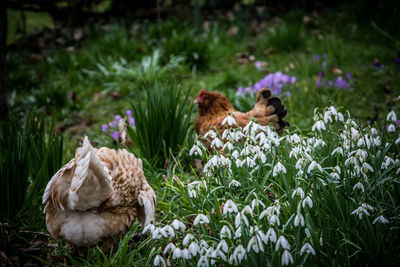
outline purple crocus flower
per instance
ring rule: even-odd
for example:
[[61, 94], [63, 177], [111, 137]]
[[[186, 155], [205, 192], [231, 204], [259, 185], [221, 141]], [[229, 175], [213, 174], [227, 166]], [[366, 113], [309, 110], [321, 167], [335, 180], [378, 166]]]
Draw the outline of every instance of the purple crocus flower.
[[322, 71], [321, 70], [318, 74], [319, 77], [323, 77], [324, 76], [324, 72]]
[[327, 53], [324, 53], [323, 56], [325, 60], [326, 60], [328, 56], [327, 57]]
[[239, 95], [245, 94], [244, 93], [244, 91], [242, 87], [238, 87], [237, 92]]
[[329, 86], [333, 86], [333, 81], [331, 80], [329, 80], [328, 83]]
[[316, 82], [316, 86], [319, 87], [321, 87], [323, 83], [323, 78], [321, 79], [322, 78], [317, 78]]
[[397, 127], [400, 127], [400, 120], [397, 120], [395, 123]]
[[128, 117], [132, 117], [132, 111], [130, 110], [126, 110], [126, 114]]
[[379, 60], [375, 59], [373, 62], [373, 66], [376, 68], [384, 68], [384, 65], [379, 62]]
[[344, 89], [348, 89], [350, 86], [346, 80], [341, 77], [343, 76], [340, 76], [336, 79], [335, 84], [335, 85], [339, 90]]
[[400, 67], [400, 58], [395, 58], [395, 62], [398, 67]]
[[133, 128], [135, 126], [135, 122], [134, 118], [130, 117], [132, 118], [129, 118], [129, 123]]
[[255, 64], [256, 68], [260, 71], [262, 70], [262, 63], [260, 61], [256, 61]]
[[291, 94], [291, 92], [286, 92], [285, 95], [289, 97]]
[[108, 124], [113, 128], [116, 128], [116, 123], [113, 121]]
[[115, 115], [115, 122], [117, 122], [117, 123], [122, 119], [120, 115]]
[[320, 56], [317, 54], [313, 54], [313, 60], [315, 61], [319, 61], [320, 60]]
[[119, 133], [120, 132], [116, 131], [112, 133], [112, 138], [116, 140], [117, 142], [119, 138]]
[[106, 124], [103, 124], [102, 126], [102, 130], [103, 132], [107, 132], [109, 128], [110, 127]]
[[347, 71], [346, 76], [350, 81], [352, 78], [352, 73], [348, 72]]
[[327, 62], [325, 60], [322, 64], [323, 68], [325, 69], [327, 65]]

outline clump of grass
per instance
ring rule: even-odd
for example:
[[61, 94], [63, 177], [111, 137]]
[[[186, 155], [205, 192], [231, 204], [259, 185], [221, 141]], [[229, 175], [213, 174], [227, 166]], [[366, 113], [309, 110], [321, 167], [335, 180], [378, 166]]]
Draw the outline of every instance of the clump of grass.
[[156, 81], [153, 85], [148, 84], [143, 86], [144, 90], [142, 99], [132, 104], [132, 114], [135, 119], [135, 129], [129, 128], [128, 133], [134, 144], [134, 150], [137, 155], [148, 160], [152, 166], [162, 166], [164, 160], [168, 158], [170, 153], [177, 153], [186, 140], [190, 126], [190, 121], [192, 106], [188, 101], [189, 92], [185, 92], [182, 86], [174, 82], [160, 82]]
[[62, 138], [56, 136], [52, 133], [46, 137], [43, 117], [27, 115], [23, 120], [12, 113], [8, 122], [0, 122], [0, 137], [1, 157], [0, 172], [1, 176], [0, 217], [2, 221], [16, 220], [19, 215], [26, 215], [30, 217], [31, 226], [38, 226], [43, 220], [42, 216], [39, 210], [40, 204], [40, 196], [46, 184], [50, 178], [61, 165], [62, 159]]

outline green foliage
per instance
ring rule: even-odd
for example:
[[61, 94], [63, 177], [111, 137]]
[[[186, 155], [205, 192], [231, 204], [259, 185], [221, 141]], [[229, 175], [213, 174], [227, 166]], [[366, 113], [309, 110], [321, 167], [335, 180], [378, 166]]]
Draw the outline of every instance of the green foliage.
[[304, 46], [304, 38], [302, 33], [302, 29], [296, 24], [284, 24], [280, 26], [275, 28], [269, 28], [267, 32], [263, 35], [264, 39], [260, 44], [264, 49], [271, 48], [271, 47], [278, 50], [287, 51], [291, 51], [299, 49]]
[[145, 84], [144, 86], [143, 98], [137, 101], [132, 104], [132, 113], [135, 120], [135, 129], [129, 128], [128, 133], [134, 144], [134, 150], [138, 156], [147, 159], [152, 166], [162, 166], [170, 153], [177, 153], [186, 140], [190, 126], [190, 122], [192, 106], [188, 99], [189, 95], [180, 84], [173, 82], [164, 82], [156, 81], [153, 85]]
[[175, 56], [179, 55], [184, 57], [186, 62], [190, 67], [195, 68], [200, 70], [204, 70], [208, 66], [209, 56], [209, 52], [208, 41], [194, 35], [189, 32], [184, 34], [174, 34], [165, 41], [165, 51], [166, 55], [171, 56]]
[[29, 216], [30, 226], [39, 226], [43, 221], [43, 217], [40, 213], [40, 198], [47, 183], [50, 178], [58, 169], [61, 165], [62, 159], [62, 138], [56, 136], [53, 132], [46, 137], [43, 117], [36, 117], [29, 115], [22, 119], [15, 115], [11, 115], [8, 122], [1, 122], [0, 129], [1, 165], [0, 163], [1, 191], [0, 201], [1, 205], [0, 212], [2, 222], [17, 219], [18, 215]]

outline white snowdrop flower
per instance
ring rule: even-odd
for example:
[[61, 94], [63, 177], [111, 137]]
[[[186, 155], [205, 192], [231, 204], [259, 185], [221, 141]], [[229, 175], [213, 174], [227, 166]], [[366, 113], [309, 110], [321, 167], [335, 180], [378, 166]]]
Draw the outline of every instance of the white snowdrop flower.
[[380, 146], [381, 144], [381, 140], [379, 136], [378, 136], [374, 138], [373, 137], [373, 142], [375, 146]]
[[252, 200], [251, 207], [253, 211], [255, 207], [260, 205], [261, 206], [264, 208], [265, 208], [265, 204], [260, 200], [255, 198]]
[[242, 167], [245, 161], [246, 160], [241, 161], [240, 159], [236, 159], [236, 163], [235, 161], [237, 167], [239, 168]]
[[343, 148], [341, 147], [337, 147], [337, 148], [333, 150], [331, 154], [332, 156], [336, 154], [341, 154], [343, 156], [344, 155]]
[[258, 156], [263, 164], [264, 163], [266, 162], [266, 157], [265, 153], [261, 152], [260, 153], [259, 151]]
[[362, 205], [358, 207], [358, 208], [351, 212], [351, 215], [355, 215], [354, 214], [358, 215], [360, 220], [362, 219], [363, 215], [371, 216], [370, 215], [368, 211], [368, 209], [372, 211], [373, 209], [370, 205], [366, 204], [362, 204]]
[[191, 254], [191, 255], [195, 257], [199, 252], [200, 254], [200, 249], [199, 245], [195, 242], [193, 240], [189, 246], [188, 250]]
[[294, 225], [296, 228], [299, 224], [303, 227], [305, 223], [304, 218], [302, 214], [299, 213], [295, 216], [294, 221]]
[[228, 226], [224, 225], [221, 230], [220, 233], [220, 238], [222, 239], [226, 237], [229, 239], [231, 239], [232, 236], [230, 228]]
[[299, 158], [298, 161], [297, 161], [295, 166], [297, 170], [298, 170], [302, 169], [305, 165], [305, 159], [303, 158]]
[[185, 246], [189, 244], [191, 240], [195, 239], [193, 235], [189, 233], [188, 233], [183, 240], [183, 243], [181, 243]]
[[240, 141], [244, 136], [245, 138], [245, 136], [242, 132], [238, 130], [239, 131], [234, 132], [233, 136], [233, 140], [238, 141], [236, 142]]
[[336, 116], [335, 117], [337, 121], [339, 121], [343, 122], [344, 121], [344, 117], [342, 113], [338, 112]]
[[358, 182], [358, 183], [354, 185], [353, 190], [358, 189], [359, 189], [363, 192], [361, 193], [364, 193], [364, 187], [362, 183], [360, 182]]
[[225, 117], [221, 124], [224, 125], [228, 124], [230, 126], [235, 125], [237, 124], [236, 120], [233, 116], [229, 115]]
[[387, 121], [392, 121], [396, 122], [397, 121], [397, 117], [395, 112], [393, 110], [389, 112], [387, 116]]
[[210, 266], [209, 263], [207, 256], [204, 256], [200, 257], [200, 258], [197, 264], [197, 267], [208, 267]]
[[400, 144], [400, 136], [399, 138], [395, 140], [395, 143], [396, 145]]
[[337, 173], [340, 174], [341, 174], [341, 170], [339, 166], [338, 165], [334, 167]]
[[289, 243], [286, 238], [282, 235], [278, 238], [278, 239], [276, 243], [275, 250], [278, 251], [280, 246], [281, 247], [284, 249], [289, 250], [290, 250], [290, 246]]
[[196, 143], [191, 149], [189, 153], [190, 156], [195, 155], [197, 155], [202, 156], [202, 152], [200, 148]]
[[257, 253], [260, 251], [264, 251], [264, 248], [262, 244], [256, 237], [257, 236], [253, 236], [249, 241], [248, 245], [247, 246], [247, 252], [250, 252], [252, 250]]
[[269, 216], [268, 220], [269, 220], [270, 225], [275, 225], [276, 223], [279, 227], [280, 224], [280, 221], [278, 216], [274, 214], [270, 216]]
[[365, 161], [362, 165], [362, 168], [364, 172], [371, 171], [369, 172], [374, 172], [374, 171], [371, 165], [366, 162]]
[[265, 237], [266, 235], [266, 240], [265, 244], [267, 244], [268, 240], [269, 240], [274, 243], [277, 241], [277, 236], [275, 230], [273, 228], [269, 228], [269, 229], [266, 234]]
[[209, 247], [208, 243], [203, 239], [201, 241], [200, 239], [199, 246], [202, 251], [204, 250], [207, 250]]
[[256, 164], [254, 160], [255, 159], [253, 159], [249, 157], [248, 156], [245, 160], [246, 163], [248, 167], [252, 168], [252, 167], [256, 166]]
[[328, 109], [328, 110], [332, 115], [336, 116], [338, 113], [334, 106], [330, 106]]
[[301, 146], [295, 146], [295, 148], [294, 146], [289, 154], [289, 157], [292, 158], [293, 156], [297, 159], [300, 154], [302, 153], [302, 149]]
[[396, 130], [395, 125], [393, 124], [391, 124], [387, 126], [387, 130], [390, 134], [390, 132], [395, 132]]
[[193, 225], [202, 224], [206, 223], [207, 225], [210, 222], [208, 217], [203, 214], [198, 214], [198, 215], [195, 219]]
[[210, 147], [211, 146], [212, 147], [221, 148], [223, 145], [222, 141], [218, 138], [215, 138], [211, 143]]
[[253, 212], [252, 208], [248, 205], [247, 205], [242, 209], [241, 213], [244, 215], [245, 214], [250, 214], [250, 216], [253, 216]]
[[152, 234], [155, 228], [156, 227], [152, 224], [150, 224], [148, 225], [143, 229], [142, 234], [144, 234], [148, 232], [150, 229], [150, 231]]
[[218, 166], [219, 161], [219, 157], [216, 155], [215, 155], [208, 161], [212, 164], [210, 165], [217, 166]]
[[326, 144], [323, 140], [319, 139], [316, 139], [314, 144], [313, 147], [315, 148], [319, 147], [323, 147], [327, 145]]
[[239, 153], [236, 149], [234, 152], [233, 150], [232, 157], [236, 159], [237, 159], [239, 155]]
[[232, 187], [233, 186], [237, 187], [241, 186], [241, 183], [237, 181], [234, 179], [232, 179], [228, 186], [228, 187]]
[[178, 259], [183, 257], [183, 252], [180, 248], [176, 248], [173, 253], [172, 258], [174, 259]]
[[162, 228], [167, 234], [168, 235], [172, 237], [175, 237], [175, 232], [173, 228], [174, 227], [169, 226], [171, 225], [167, 225]]
[[185, 248], [185, 249], [182, 250], [183, 256], [183, 258], [187, 260], [192, 258], [192, 256], [189, 250]]
[[348, 166], [350, 164], [352, 164], [356, 166], [358, 165], [357, 158], [354, 156], [350, 156], [347, 160], [346, 158], [345, 165]]
[[300, 143], [301, 141], [300, 136], [298, 134], [294, 134], [290, 136], [290, 139], [291, 143], [296, 144]]
[[310, 209], [311, 208], [313, 207], [313, 203], [311, 198], [309, 197], [311, 196], [307, 196], [302, 202], [302, 205], [304, 209], [306, 205], [308, 205]]
[[167, 238], [168, 236], [166, 232], [165, 232], [163, 228], [155, 228], [153, 232], [152, 233], [152, 239], [162, 239], [163, 237]]
[[305, 195], [305, 194], [301, 187], [299, 187], [295, 189], [292, 194], [292, 198], [294, 198], [295, 195], [299, 195], [301, 199], [303, 199]]
[[324, 113], [324, 121], [327, 125], [327, 123], [332, 123], [332, 119], [330, 111], [328, 111]]
[[239, 265], [246, 256], [246, 252], [243, 246], [241, 245], [239, 245], [239, 246], [235, 248], [233, 255], [233, 260], [235, 264], [235, 265]]
[[197, 194], [196, 190], [192, 189], [188, 189], [188, 193], [190, 198], [197, 198]]
[[383, 215], [378, 216], [375, 220], [374, 218], [373, 224], [377, 224], [375, 223], [379, 222], [383, 224], [385, 224], [389, 222]]
[[154, 260], [153, 265], [155, 266], [159, 266], [159, 265], [163, 266], [167, 266], [165, 261], [163, 257], [159, 255], [157, 255]]
[[371, 133], [373, 136], [377, 136], [378, 134], [378, 132], [376, 128], [374, 127], [371, 128]]
[[275, 166], [273, 170], [273, 176], [276, 177], [279, 173], [283, 172], [282, 173], [286, 174], [286, 169], [279, 161]]
[[216, 138], [217, 137], [216, 133], [212, 130], [209, 130], [204, 136], [204, 138], [207, 138], [208, 136], [212, 139]]
[[300, 255], [303, 255], [305, 253], [315, 255], [315, 251], [313, 247], [307, 242], [308, 243], [305, 243], [302, 247], [300, 251]]
[[289, 265], [289, 263], [292, 263], [293, 265], [293, 258], [292, 256], [288, 250], [284, 250], [284, 253], [283, 251], [281, 261], [282, 265]]
[[231, 200], [227, 200], [224, 206], [223, 211], [223, 215], [226, 215], [228, 213], [238, 213], [238, 209], [235, 203]]
[[340, 180], [340, 175], [336, 172], [331, 172], [330, 175], [331, 175], [333, 179], [338, 180]]
[[228, 142], [223, 145], [223, 150], [227, 150], [230, 151], [234, 149], [234, 147], [231, 142], [228, 141]]
[[323, 172], [323, 170], [321, 166], [321, 165], [314, 161], [312, 161], [307, 170], [308, 175], [312, 170], [313, 170], [317, 168], [320, 172]]
[[229, 248], [227, 243], [226, 243], [225, 239], [222, 239], [217, 246], [216, 250], [221, 250], [225, 253], [227, 253]]
[[246, 226], [249, 226], [249, 223], [247, 218], [244, 214], [238, 213], [237, 214], [235, 217], [235, 226], [236, 228], [240, 227], [241, 222], [243, 221]]
[[211, 258], [212, 258], [211, 261], [211, 265], [215, 265], [216, 259], [220, 259], [219, 258], [223, 260], [224, 261], [226, 261], [226, 255], [220, 250], [217, 249], [212, 253]]
[[176, 248], [176, 247], [173, 243], [169, 243], [164, 249], [163, 254], [167, 254], [170, 249], [172, 253]]
[[316, 122], [312, 127], [312, 131], [316, 131], [316, 130], [320, 131], [322, 130], [326, 130], [325, 124], [324, 121], [320, 120]]
[[235, 237], [234, 235], [235, 239], [241, 238], [240, 237], [242, 236], [242, 232], [241, 227], [238, 227], [236, 231], [235, 232]]

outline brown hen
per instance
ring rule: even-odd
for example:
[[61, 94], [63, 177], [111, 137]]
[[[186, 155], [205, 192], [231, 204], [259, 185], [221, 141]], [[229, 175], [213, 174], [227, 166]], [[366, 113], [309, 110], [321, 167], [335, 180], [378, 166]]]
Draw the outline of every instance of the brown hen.
[[86, 136], [82, 146], [78, 148], [74, 158], [57, 172], [48, 183], [43, 198], [43, 203], [46, 204], [44, 211], [46, 215], [46, 226], [51, 235], [57, 238], [63, 239], [78, 247], [90, 244], [109, 244], [110, 240], [127, 232], [137, 217], [143, 226], [147, 225], [155, 218], [156, 196], [145, 177], [142, 168], [142, 161], [124, 149], [115, 150], [104, 147], [97, 149], [92, 147]]
[[222, 123], [229, 113], [231, 113], [235, 117], [237, 124], [229, 127], [246, 126], [252, 117], [256, 119], [259, 124], [264, 126], [271, 125], [276, 129], [279, 134], [283, 133], [284, 128], [290, 124], [283, 119], [287, 115], [287, 111], [282, 103], [280, 98], [276, 97], [273, 97], [271, 91], [267, 89], [263, 89], [258, 92], [256, 96], [256, 103], [253, 109], [245, 113], [235, 110], [233, 106], [225, 96], [217, 92], [207, 92], [203, 88], [195, 101], [199, 106], [198, 113], [195, 124], [195, 129], [199, 135], [204, 136], [213, 127], [222, 134], [226, 127]]

